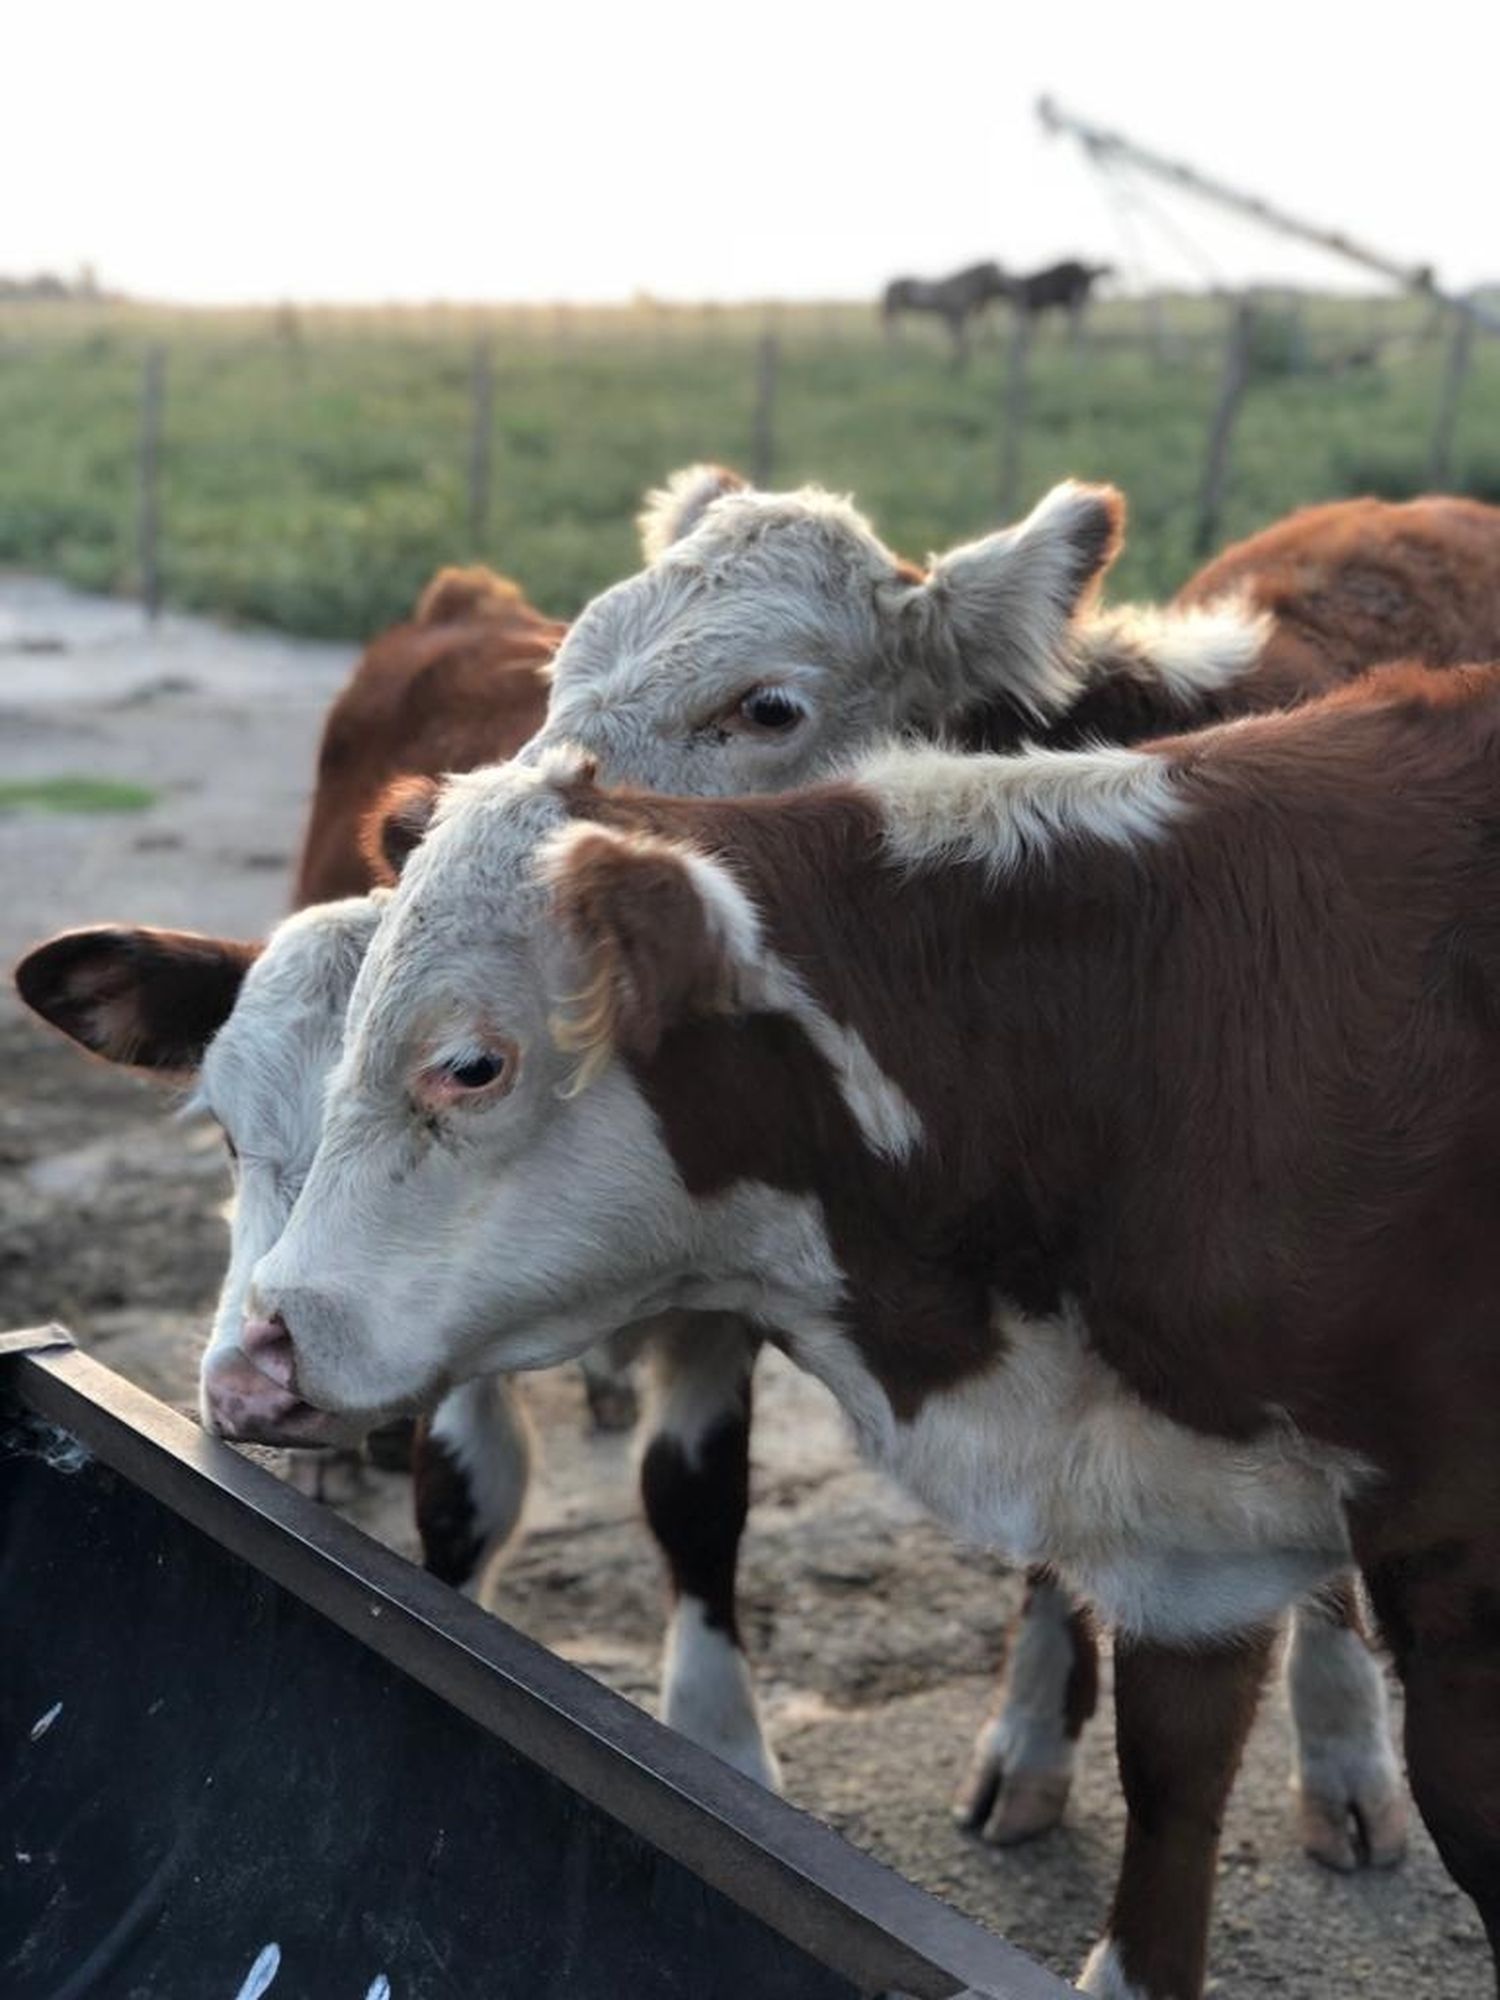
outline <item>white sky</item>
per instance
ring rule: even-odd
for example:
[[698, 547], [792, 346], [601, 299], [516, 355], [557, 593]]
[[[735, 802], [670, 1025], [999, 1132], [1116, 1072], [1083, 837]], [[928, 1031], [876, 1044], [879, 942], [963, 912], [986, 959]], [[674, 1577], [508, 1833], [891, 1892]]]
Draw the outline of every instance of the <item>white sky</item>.
[[[1074, 143], [1041, 136], [1031, 106], [1045, 89], [1076, 111], [1464, 285], [1500, 277], [1495, 136], [1500, 13], [1496, 0], [1360, 0], [1110, 0], [925, 0], [917, 6], [690, 0], [597, 6], [574, 0], [361, 0], [255, 0], [14, 0], [0, 15], [0, 272], [97, 264], [107, 284], [171, 299], [509, 299], [862, 295], [899, 270], [933, 274], [986, 254], [1021, 268], [1074, 252], [1125, 261], [1112, 213]], [[1195, 265], [1151, 222], [1142, 229], [1152, 278], [1341, 282], [1340, 267], [1144, 183], [1204, 257]]]

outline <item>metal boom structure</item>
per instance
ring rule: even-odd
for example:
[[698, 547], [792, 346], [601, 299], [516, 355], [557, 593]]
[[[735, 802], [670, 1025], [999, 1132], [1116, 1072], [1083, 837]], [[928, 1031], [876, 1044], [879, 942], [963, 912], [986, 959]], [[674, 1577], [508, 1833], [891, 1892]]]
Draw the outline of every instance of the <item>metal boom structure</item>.
[[1338, 232], [1309, 223], [1253, 195], [1143, 147], [1118, 132], [1095, 125], [1064, 111], [1050, 96], [1042, 96], [1036, 106], [1038, 116], [1046, 131], [1074, 136], [1101, 166], [1114, 160], [1152, 174], [1188, 192], [1231, 209], [1271, 229], [1350, 261], [1465, 316], [1491, 331], [1500, 332], [1500, 317], [1468, 298], [1440, 287], [1430, 265], [1406, 265]]

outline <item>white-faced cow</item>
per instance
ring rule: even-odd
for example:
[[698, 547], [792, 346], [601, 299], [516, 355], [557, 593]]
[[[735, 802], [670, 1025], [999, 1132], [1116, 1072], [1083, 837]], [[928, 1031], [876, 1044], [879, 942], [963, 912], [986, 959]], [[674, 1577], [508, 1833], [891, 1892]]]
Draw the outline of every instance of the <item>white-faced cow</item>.
[[243, 1344], [266, 1409], [289, 1410], [300, 1435], [423, 1403], [473, 1375], [564, 1360], [622, 1322], [675, 1306], [750, 1314], [836, 1394], [869, 1455], [969, 1535], [1060, 1566], [1115, 1628], [1121, 1760], [1130, 1818], [1120, 1889], [1085, 1990], [1178, 1997], [1200, 1991], [1218, 1819], [1284, 1605], [1358, 1562], [1403, 1677], [1411, 1782], [1441, 1852], [1500, 1948], [1500, 1463], [1492, 1436], [1500, 1371], [1500, 668], [1388, 671], [1305, 709], [1131, 749], [972, 758], [896, 750], [793, 800], [688, 801], [599, 791], [579, 756], [454, 780], [361, 965], [317, 1155], [282, 1238], [257, 1269]]

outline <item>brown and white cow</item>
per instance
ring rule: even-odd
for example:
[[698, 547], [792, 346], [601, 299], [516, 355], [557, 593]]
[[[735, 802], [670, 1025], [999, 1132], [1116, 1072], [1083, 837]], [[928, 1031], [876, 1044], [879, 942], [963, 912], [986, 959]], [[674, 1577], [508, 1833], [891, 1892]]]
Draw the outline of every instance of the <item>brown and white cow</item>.
[[1306, 708], [1141, 747], [974, 758], [896, 749], [791, 800], [686, 801], [600, 791], [576, 755], [452, 782], [361, 966], [317, 1156], [282, 1239], [259, 1267], [244, 1342], [270, 1400], [292, 1398], [306, 1427], [418, 1405], [469, 1375], [563, 1360], [618, 1323], [673, 1306], [750, 1314], [834, 1391], [869, 1454], [967, 1534], [1060, 1566], [1116, 1629], [1119, 1729], [1130, 1821], [1119, 1893], [1085, 1990], [1182, 1997], [1201, 1989], [1217, 1822], [1284, 1605], [1358, 1561], [1403, 1677], [1412, 1786], [1446, 1863], [1500, 1943], [1500, 1457], [1493, 1446], [1500, 1354], [1500, 669], [1391, 670]]

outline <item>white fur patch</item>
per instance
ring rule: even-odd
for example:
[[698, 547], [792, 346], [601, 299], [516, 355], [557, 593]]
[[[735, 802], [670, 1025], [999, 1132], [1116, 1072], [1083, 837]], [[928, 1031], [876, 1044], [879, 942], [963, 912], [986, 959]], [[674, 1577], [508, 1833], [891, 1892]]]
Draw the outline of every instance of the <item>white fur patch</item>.
[[725, 1632], [709, 1625], [701, 1601], [684, 1596], [673, 1615], [668, 1634], [663, 1675], [662, 1720], [675, 1730], [774, 1792], [780, 1789], [780, 1771], [764, 1735], [745, 1656]]
[[1253, 610], [1244, 598], [1231, 596], [1200, 607], [1167, 608], [1123, 606], [1080, 623], [1075, 636], [1079, 666], [1086, 681], [1104, 664], [1123, 659], [1158, 682], [1185, 708], [1238, 682], [1258, 663], [1274, 624], [1268, 612]]
[[1214, 1637], [1267, 1620], [1349, 1562], [1344, 1500], [1361, 1484], [1366, 1469], [1349, 1455], [1315, 1446], [1270, 1417], [1260, 1438], [1233, 1444], [1177, 1425], [1136, 1397], [1093, 1349], [1076, 1310], [1050, 1321], [1003, 1313], [1004, 1357], [989, 1373], [927, 1400], [911, 1423], [889, 1419], [868, 1442], [878, 1460], [960, 1531], [1027, 1562], [1052, 1561], [1116, 1627], [1168, 1642]]
[[889, 748], [859, 763], [850, 775], [861, 789], [872, 794], [884, 818], [886, 847], [901, 865], [920, 870], [958, 862], [980, 866], [993, 878], [1012, 873], [1028, 861], [1043, 860], [1060, 845], [1086, 839], [1126, 848], [1159, 840], [1187, 809], [1164, 762], [1149, 753], [1119, 746], [1073, 751], [1032, 750], [1017, 756], [968, 756], [931, 749]]
[[1127, 1978], [1121, 1965], [1117, 1946], [1113, 1938], [1107, 1935], [1098, 1942], [1090, 1953], [1077, 1983], [1079, 1991], [1095, 2000], [1175, 2000], [1175, 1996], [1152, 1996]]

